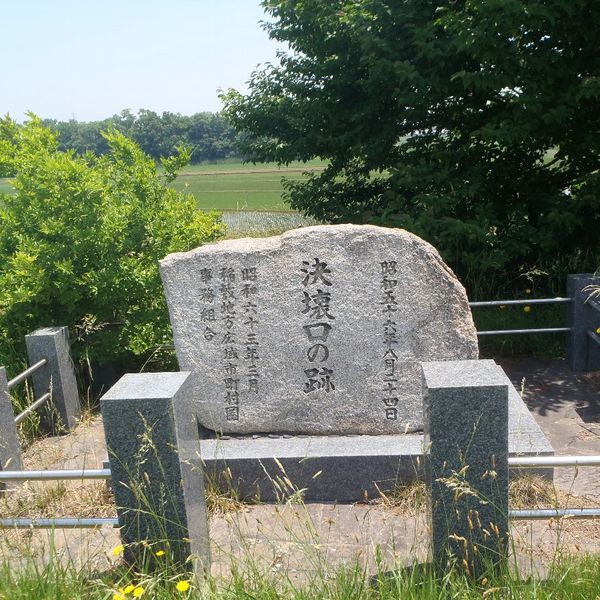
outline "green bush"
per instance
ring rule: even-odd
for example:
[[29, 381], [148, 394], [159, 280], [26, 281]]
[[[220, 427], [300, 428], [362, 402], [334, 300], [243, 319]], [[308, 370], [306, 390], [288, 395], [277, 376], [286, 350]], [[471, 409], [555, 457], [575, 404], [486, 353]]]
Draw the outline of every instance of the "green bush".
[[193, 197], [166, 187], [164, 183], [174, 177], [174, 169], [185, 162], [188, 153], [182, 148], [180, 155], [162, 162], [167, 175], [159, 175], [156, 164], [134, 142], [115, 130], [104, 133], [110, 152], [100, 157], [89, 153], [83, 156], [59, 151], [56, 134], [44, 127], [37, 117], [30, 115], [26, 123], [18, 125], [8, 117], [0, 120], [0, 175], [14, 175], [15, 196], [0, 196], [0, 331], [0, 364], [12, 361], [23, 352], [23, 336], [39, 326], [68, 325], [76, 337], [75, 353], [98, 362], [119, 362], [128, 366], [141, 363], [159, 346], [170, 343], [171, 335], [164, 296], [158, 270], [158, 261], [170, 252], [187, 250], [220, 237], [224, 228], [218, 215], [197, 212]]

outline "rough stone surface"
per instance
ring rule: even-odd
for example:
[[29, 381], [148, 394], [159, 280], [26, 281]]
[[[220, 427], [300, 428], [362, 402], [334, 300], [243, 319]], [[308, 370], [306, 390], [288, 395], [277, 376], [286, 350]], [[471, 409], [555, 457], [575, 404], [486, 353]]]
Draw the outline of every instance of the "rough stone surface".
[[422, 429], [422, 398], [420, 361], [478, 358], [477, 338], [464, 289], [431, 245], [406, 231], [368, 226], [341, 225], [303, 228], [273, 238], [230, 240], [167, 257], [160, 263], [180, 368], [194, 374], [194, 396], [200, 421], [205, 427], [220, 432], [269, 432], [386, 434], [414, 432]]
[[50, 327], [37, 330], [25, 338], [30, 365], [47, 358], [48, 363], [35, 372], [32, 376], [33, 388], [37, 399], [51, 389], [52, 395], [51, 403], [46, 403], [43, 413], [43, 423], [52, 431], [56, 433], [70, 430], [74, 428], [81, 414], [81, 410], [76, 379], [70, 352], [69, 336], [67, 327]]
[[425, 443], [429, 453], [428, 480], [431, 492], [431, 509], [433, 553], [436, 561], [446, 561], [448, 551], [463, 564], [467, 563], [470, 574], [477, 574], [488, 559], [494, 562], [505, 557], [508, 535], [508, 390], [510, 383], [499, 367], [492, 360], [434, 362], [423, 364]]
[[168, 545], [175, 561], [184, 564], [190, 555], [202, 564], [199, 568], [208, 568], [210, 561], [207, 518], [197, 425], [191, 407], [191, 389], [188, 371], [176, 373], [150, 373], [125, 375], [101, 398], [101, 406], [114, 490], [123, 542], [126, 546], [126, 558], [132, 562], [141, 560], [144, 549], [142, 542]]
[[[8, 383], [5, 368], [0, 366], [0, 470], [22, 470], [22, 457], [20, 444], [14, 419], [14, 411], [8, 389]], [[4, 484], [0, 482], [0, 490]]]

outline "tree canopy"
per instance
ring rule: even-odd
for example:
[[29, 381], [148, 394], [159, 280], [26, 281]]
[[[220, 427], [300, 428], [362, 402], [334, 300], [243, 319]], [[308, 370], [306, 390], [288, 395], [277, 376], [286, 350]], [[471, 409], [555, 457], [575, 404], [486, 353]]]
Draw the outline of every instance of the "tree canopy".
[[478, 278], [542, 268], [552, 273], [587, 267], [598, 259], [600, 112], [600, 55], [597, 50], [600, 27], [590, 0], [267, 0], [262, 3], [272, 20], [264, 26], [272, 38], [288, 45], [289, 51], [281, 52], [277, 63], [253, 72], [247, 95], [231, 90], [223, 95], [225, 114], [241, 134], [241, 150], [250, 160], [286, 162], [320, 157], [329, 160], [328, 169], [304, 182], [289, 182], [286, 188], [293, 208], [332, 222], [369, 222], [407, 228], [434, 243], [463, 279], [475, 284]]
[[147, 109], [141, 109], [135, 114], [127, 109], [103, 121], [81, 122], [76, 120], [62, 121], [47, 118], [42, 123], [58, 133], [59, 149], [63, 151], [72, 150], [80, 154], [90, 151], [98, 155], [109, 152], [108, 144], [102, 133], [111, 127], [123, 133], [135, 141], [145, 153], [155, 159], [176, 154], [178, 147], [184, 145], [191, 149], [191, 162], [212, 161], [237, 156], [236, 133], [221, 115], [208, 112], [197, 113], [187, 116], [166, 111], [160, 114]]

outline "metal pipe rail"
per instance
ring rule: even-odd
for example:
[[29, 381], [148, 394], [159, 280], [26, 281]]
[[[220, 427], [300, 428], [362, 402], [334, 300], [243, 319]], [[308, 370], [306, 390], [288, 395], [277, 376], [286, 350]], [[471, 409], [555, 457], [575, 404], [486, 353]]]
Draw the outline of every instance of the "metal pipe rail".
[[509, 457], [508, 464], [510, 468], [527, 468], [550, 467], [568, 467], [591, 466], [600, 466], [600, 455], [580, 456], [573, 455], [569, 456], [547, 456]]
[[0, 519], [0, 528], [43, 528], [47, 529], [62, 528], [95, 528], [107, 525], [114, 527], [118, 527], [118, 518], [41, 518], [37, 519], [25, 518], [7, 518], [5, 519]]
[[28, 407], [18, 415], [15, 417], [14, 421], [16, 425], [22, 422], [28, 415], [32, 413], [38, 408], [44, 404], [51, 399], [51, 394], [48, 392], [36, 400]]
[[488, 307], [501, 306], [522, 305], [545, 304], [563, 304], [572, 302], [572, 298], [555, 297], [557, 298], [533, 299], [503, 300], [499, 301], [479, 301], [469, 302], [469, 307]]
[[30, 376], [43, 366], [47, 364], [47, 359], [41, 359], [41, 360], [32, 365], [27, 369], [21, 373], [7, 383], [8, 390], [10, 390], [27, 379]]
[[0, 481], [36, 481], [59, 480], [103, 479], [111, 479], [111, 469], [74, 469], [72, 470], [41, 470], [19, 471], [0, 471]]
[[[549, 456], [509, 457], [508, 464], [510, 468], [564, 467], [596, 466], [600, 466], [600, 455], [580, 456], [570, 455], [572, 456]], [[566, 518], [589, 519], [600, 518], [600, 508], [566, 508], [564, 509], [511, 509], [509, 512], [509, 519], [532, 520], [539, 520], [555, 518]]]
[[[508, 300], [488, 301], [479, 301], [469, 302], [469, 307], [484, 307], [507, 306], [551, 304], [564, 304], [572, 302], [572, 298], [556, 297], [557, 298], [529, 299]], [[526, 334], [533, 333], [566, 333], [571, 331], [571, 328], [565, 327], [558, 327], [556, 328], [540, 328], [518, 329], [481, 331], [477, 332], [477, 336], [504, 335]]]
[[[108, 525], [118, 528], [118, 518], [58, 518], [52, 519], [10, 518], [0, 520], [0, 528], [94, 528]], [[99, 479], [109, 479], [111, 475], [111, 469], [74, 469], [72, 470], [13, 471], [0, 471], [0, 481], [28, 480], [33, 481], [56, 480]], [[510, 468], [561, 467], [600, 466], [600, 454], [591, 456], [567, 456], [509, 457], [508, 462]], [[511, 509], [508, 516], [512, 520], [538, 520], [564, 518], [591, 519], [600, 518], [600, 508], [570, 508], [560, 509]]]
[[566, 508], [564, 509], [511, 509], [509, 512], [509, 518], [515, 520], [539, 520], [557, 518], [566, 518], [591, 519], [600, 518], [600, 508]]
[[497, 330], [481, 331], [477, 332], [477, 336], [503, 335], [516, 334], [541, 333], [566, 333], [571, 331], [571, 328], [567, 327], [558, 327], [556, 328], [534, 328], [524, 329], [502, 330]]

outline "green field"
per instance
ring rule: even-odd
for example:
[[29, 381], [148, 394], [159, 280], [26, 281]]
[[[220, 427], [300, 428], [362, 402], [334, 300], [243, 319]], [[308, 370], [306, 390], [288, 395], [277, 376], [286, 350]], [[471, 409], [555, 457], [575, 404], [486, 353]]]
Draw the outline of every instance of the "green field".
[[325, 168], [325, 163], [321, 161], [312, 161], [308, 163], [294, 163], [286, 167], [278, 167], [273, 164], [244, 164], [240, 162], [226, 161], [222, 163], [195, 165], [187, 167], [172, 184], [175, 189], [192, 193], [196, 198], [200, 209], [267, 211], [290, 211], [289, 207], [282, 199], [282, 177], [292, 180], [302, 180], [306, 178], [305, 171], [319, 172]]
[[[286, 167], [278, 167], [274, 164], [245, 164], [239, 161], [227, 160], [220, 163], [192, 165], [185, 168], [171, 185], [175, 189], [193, 194], [197, 200], [200, 209], [264, 211], [290, 211], [290, 207], [282, 199], [282, 176], [295, 181], [306, 179], [305, 171], [319, 172], [325, 168], [326, 162], [317, 160], [306, 163], [293, 163]], [[0, 193], [12, 193], [13, 191], [8, 179], [0, 179]]]

